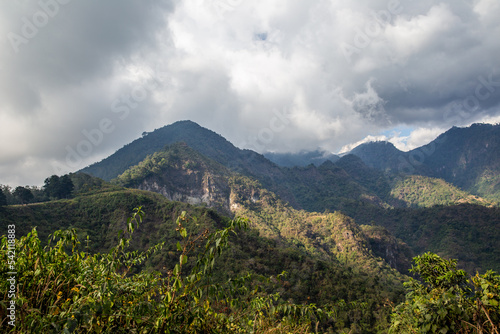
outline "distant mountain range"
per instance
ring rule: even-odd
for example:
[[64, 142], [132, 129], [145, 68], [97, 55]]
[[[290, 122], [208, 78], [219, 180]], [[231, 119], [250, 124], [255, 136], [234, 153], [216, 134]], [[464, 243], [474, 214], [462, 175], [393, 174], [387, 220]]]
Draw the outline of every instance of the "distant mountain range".
[[[190, 121], [181, 121], [145, 134], [105, 159], [69, 176], [75, 186], [71, 198], [24, 205], [0, 206], [0, 229], [15, 224], [17, 234], [26, 235], [35, 225], [43, 240], [57, 229], [74, 228], [82, 241], [87, 236], [86, 251], [99, 252], [110, 248], [134, 207], [141, 206], [147, 214], [137, 230], [131, 245], [135, 250], [143, 250], [160, 242], [165, 242], [165, 248], [147, 260], [143, 265], [168, 277], [179, 260], [179, 226], [175, 221], [184, 210], [193, 219], [184, 221], [190, 237], [197, 240], [210, 230], [220, 229], [234, 216], [248, 217], [250, 229], [230, 236], [230, 247], [220, 260], [215, 282], [223, 282], [238, 277], [271, 277], [283, 299], [302, 304], [329, 305], [335, 308], [335, 321], [330, 325], [340, 332], [386, 332], [392, 308], [404, 295], [403, 284], [414, 256], [429, 251], [446, 258], [458, 259], [459, 266], [470, 272], [500, 271], [499, 144], [499, 126], [483, 125], [451, 129], [429, 144], [409, 152], [398, 151], [391, 143], [379, 142], [363, 144], [341, 157], [318, 151], [293, 154], [259, 153], [237, 148], [221, 136]], [[186, 265], [190, 266], [204, 248], [193, 247], [194, 253]], [[258, 278], [248, 282], [252, 290]], [[287, 272], [279, 282], [276, 277]]]
[[454, 127], [439, 136], [428, 144], [407, 152], [403, 152], [394, 147], [390, 142], [375, 142], [363, 144], [353, 149], [350, 153], [358, 156], [369, 166], [380, 170], [397, 174], [417, 174], [442, 179], [462, 189], [477, 195], [498, 201], [500, 197], [500, 125], [480, 124], [474, 124], [466, 128], [460, 128]]
[[[499, 174], [500, 126], [476, 124], [468, 128], [453, 128], [426, 145], [409, 152], [402, 152], [386, 141], [363, 144], [341, 157], [317, 151], [292, 154], [258, 153], [237, 148], [221, 136], [190, 121], [180, 121], [151, 132], [127, 145], [102, 161], [80, 171], [104, 179], [119, 185], [157, 192], [169, 199], [213, 207], [223, 214], [232, 215], [242, 211], [237, 199], [247, 201], [243, 211], [250, 217], [261, 211], [261, 193], [268, 191], [292, 210], [305, 210], [309, 212], [329, 212], [340, 211], [355, 219], [357, 223], [382, 226], [411, 246], [415, 252], [426, 249], [456, 256], [470, 269], [483, 268], [491, 262], [486, 253], [464, 256], [457, 254], [457, 249], [475, 248], [475, 242], [486, 244], [491, 243], [486, 236], [467, 241], [466, 248], [444, 247], [435, 240], [429, 243], [406, 233], [418, 218], [428, 216], [438, 205], [444, 209], [454, 205], [452, 221], [447, 215], [441, 215], [437, 222], [420, 221], [420, 225], [445, 226], [447, 233], [455, 228], [453, 221], [478, 235], [485, 229], [491, 227], [494, 235], [500, 234], [500, 227], [488, 225], [497, 220], [499, 192], [497, 185]], [[469, 216], [470, 210], [483, 213], [478, 224], [463, 220], [459, 216]], [[408, 259], [399, 258], [399, 267], [408, 267]], [[381, 254], [387, 261], [396, 264], [397, 252], [391, 258]], [[252, 189], [237, 187], [238, 179]], [[263, 222], [258, 229], [268, 229]], [[395, 221], [403, 220], [394, 226]]]
[[[327, 174], [332, 178], [334, 173], [332, 169], [328, 170], [329, 163], [333, 162], [347, 173], [342, 182], [355, 182], [370, 193], [369, 197], [375, 200], [390, 201], [387, 197], [390, 191], [387, 182], [396, 176], [404, 178], [410, 175], [418, 175], [442, 179], [458, 188], [489, 200], [499, 202], [500, 196], [500, 125], [475, 124], [467, 128], [452, 128], [428, 144], [408, 152], [400, 151], [389, 142], [375, 142], [363, 144], [355, 148], [341, 159], [335, 155], [319, 151], [282, 154], [274, 153], [259, 154], [250, 150], [243, 150], [236, 147], [221, 136], [190, 121], [180, 121], [153, 131], [125, 146], [109, 157], [80, 171], [108, 181], [115, 178], [130, 167], [136, 165], [149, 155], [162, 149], [167, 145], [183, 142], [201, 154], [218, 162], [232, 171], [248, 176], [254, 177], [298, 208], [308, 206], [294, 188], [300, 185], [322, 182]], [[354, 163], [349, 154], [359, 157], [363, 163]], [[377, 173], [373, 170], [368, 171], [367, 166], [380, 171], [384, 174]], [[427, 182], [421, 177], [420, 182]], [[358, 179], [352, 181], [353, 176]], [[291, 177], [294, 181], [290, 183]]]

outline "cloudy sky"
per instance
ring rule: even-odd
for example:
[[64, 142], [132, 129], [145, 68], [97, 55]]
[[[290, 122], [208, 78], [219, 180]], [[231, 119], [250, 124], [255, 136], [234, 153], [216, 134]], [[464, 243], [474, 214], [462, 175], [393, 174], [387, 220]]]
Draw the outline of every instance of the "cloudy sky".
[[164, 1], [140, 0], [8, 0], [0, 5], [0, 161], [0, 184], [19, 185], [41, 185], [46, 177], [78, 170], [111, 154], [143, 133], [180, 120], [189, 119], [222, 135], [238, 147], [264, 151], [286, 152], [321, 148], [335, 153], [346, 150], [365, 140], [390, 140], [401, 149], [407, 150], [425, 144], [452, 126], [464, 126], [476, 122], [500, 122], [500, 0], [450, 0], [438, 1], [358, 0], [352, 1], [328, 0], [203, 0]]

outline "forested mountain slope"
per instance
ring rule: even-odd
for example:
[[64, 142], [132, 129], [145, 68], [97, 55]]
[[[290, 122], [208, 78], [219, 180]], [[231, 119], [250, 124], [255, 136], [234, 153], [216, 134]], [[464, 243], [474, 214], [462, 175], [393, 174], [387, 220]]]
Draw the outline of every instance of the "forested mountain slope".
[[474, 124], [469, 127], [463, 128], [454, 127], [439, 136], [428, 144], [407, 152], [403, 152], [395, 148], [391, 143], [383, 142], [375, 142], [363, 144], [353, 149], [350, 153], [358, 156], [369, 166], [395, 174], [417, 174], [442, 179], [462, 189], [483, 197], [498, 201], [500, 197], [500, 125], [482, 124]]
[[[416, 254], [429, 250], [442, 255], [459, 259], [461, 264], [472, 270], [495, 269], [500, 261], [500, 255], [490, 251], [496, 241], [495, 237], [500, 231], [498, 223], [498, 209], [482, 199], [470, 195], [441, 180], [418, 176], [408, 176], [393, 183], [380, 172], [366, 166], [356, 156], [345, 156], [336, 163], [326, 162], [320, 166], [297, 167], [283, 170], [291, 181], [285, 181], [280, 185], [297, 195], [296, 199], [307, 211], [300, 211], [285, 203], [278, 195], [265, 188], [260, 181], [234, 172], [195, 151], [184, 144], [175, 144], [152, 155], [136, 166], [129, 169], [114, 181], [119, 184], [157, 192], [169, 198], [210, 206], [226, 214], [233, 215], [237, 213], [250, 217], [255, 223], [259, 223], [258, 229], [268, 237], [285, 236], [295, 243], [305, 245], [300, 235], [315, 235], [315, 224], [310, 224], [310, 215], [315, 216], [320, 226], [328, 220], [328, 212], [340, 211], [360, 224], [386, 227], [386, 232], [370, 236], [372, 242], [383, 240], [387, 245], [383, 247], [386, 252], [374, 251], [403, 272], [408, 266], [410, 254]], [[404, 241], [408, 246], [396, 240], [390, 241], [382, 235], [388, 232]], [[309, 249], [332, 247], [313, 242]], [[476, 203], [476, 205], [443, 206], [461, 203]], [[328, 240], [332, 236], [314, 236]], [[372, 245], [374, 250], [380, 249], [380, 245]], [[364, 231], [373, 232], [373, 228], [365, 228]]]
[[[387, 326], [390, 309], [384, 306], [387, 300], [398, 301], [401, 296], [403, 277], [382, 259], [372, 255], [370, 240], [351, 219], [339, 213], [322, 215], [296, 211], [282, 203], [275, 195], [262, 189], [245, 177], [231, 179], [232, 200], [237, 208], [235, 213], [249, 215], [252, 228], [247, 231], [242, 231], [232, 238], [230, 250], [220, 259], [216, 279], [222, 280], [242, 274], [250, 273], [268, 276], [277, 275], [284, 271], [289, 272], [280, 290], [282, 297], [297, 303], [316, 303], [320, 305], [339, 305], [338, 322], [335, 326], [340, 329], [354, 324], [367, 330], [376, 326]], [[135, 207], [141, 206], [146, 213], [145, 219], [136, 232], [131, 244], [134, 249], [145, 249], [159, 242], [165, 242], [164, 249], [149, 259], [146, 265], [165, 274], [178, 262], [179, 256], [175, 243], [180, 240], [175, 221], [182, 211], [186, 211], [195, 221], [184, 226], [194, 235], [202, 233], [204, 229], [222, 228], [228, 220], [213, 210], [168, 200], [164, 196], [146, 191], [111, 187], [112, 189], [81, 194], [74, 198], [24, 206], [9, 206], [0, 212], [1, 229], [16, 222], [16, 232], [20, 236], [36, 226], [43, 241], [57, 229], [76, 228], [80, 240], [90, 239], [84, 246], [93, 252], [107, 250], [116, 240], [118, 231], [125, 228], [128, 213]]]

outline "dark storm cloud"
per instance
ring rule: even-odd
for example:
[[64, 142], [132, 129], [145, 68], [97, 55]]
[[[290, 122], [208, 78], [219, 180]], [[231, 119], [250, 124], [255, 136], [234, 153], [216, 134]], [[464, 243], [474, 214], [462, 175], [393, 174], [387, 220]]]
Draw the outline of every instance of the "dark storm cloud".
[[[33, 165], [30, 160], [39, 161], [45, 176], [55, 172], [52, 162], [57, 161], [64, 164], [68, 146], [73, 146], [82, 140], [82, 130], [95, 128], [101, 119], [110, 114], [110, 105], [114, 99], [138, 84], [134, 78], [122, 80], [116, 78], [125, 75], [128, 64], [141, 64], [143, 54], [157, 47], [159, 37], [168, 38], [168, 34], [158, 35], [159, 30], [165, 31], [167, 16], [174, 6], [166, 1], [81, 1], [43, 0], [2, 3], [0, 33], [4, 38], [1, 45], [0, 68], [0, 119], [11, 126], [2, 134], [0, 183], [7, 181], [24, 184], [21, 180], [25, 178], [32, 183], [40, 183], [40, 173], [29, 173]], [[115, 139], [127, 140], [117, 132], [107, 140], [111, 142]], [[96, 145], [91, 153], [98, 154], [107, 147]], [[123, 121], [123, 130], [130, 130], [130, 125]], [[141, 107], [145, 107], [149, 104], [145, 100]], [[128, 121], [137, 121], [133, 116]]]
[[[70, 86], [78, 87], [92, 80], [106, 78], [113, 74], [118, 64], [131, 62], [134, 55], [146, 51], [155, 45], [157, 28], [164, 23], [168, 3], [155, 1], [66, 1], [47, 0], [38, 2], [25, 2], [31, 5], [18, 9], [15, 14], [3, 12], [4, 19], [8, 17], [10, 31], [6, 31], [7, 41], [3, 50], [7, 55], [2, 59], [5, 73], [2, 79], [12, 84], [21, 93], [13, 98], [22, 101], [31, 92], [45, 91], [60, 91]], [[52, 15], [47, 15], [46, 7], [39, 4], [51, 4]], [[47, 17], [46, 24], [37, 24], [37, 17]], [[14, 112], [23, 112], [21, 107]], [[45, 12], [45, 16], [39, 14]], [[9, 79], [15, 79], [12, 83]]]

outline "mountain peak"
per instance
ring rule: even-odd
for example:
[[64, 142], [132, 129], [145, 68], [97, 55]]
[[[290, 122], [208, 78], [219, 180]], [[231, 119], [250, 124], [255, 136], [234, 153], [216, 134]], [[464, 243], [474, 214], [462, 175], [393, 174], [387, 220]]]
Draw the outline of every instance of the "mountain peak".
[[142, 138], [137, 139], [123, 147], [107, 158], [99, 162], [85, 168], [79, 171], [104, 179], [108, 181], [116, 177], [130, 167], [135, 165], [142, 161], [146, 156], [156, 152], [162, 150], [165, 145], [169, 145], [179, 142], [183, 142], [189, 146], [210, 158], [214, 159], [224, 164], [240, 151], [222, 136], [189, 120], [182, 120], [162, 127], [150, 132], [143, 134]]
[[246, 175], [260, 175], [264, 171], [273, 175], [280, 172], [278, 167], [263, 156], [252, 151], [239, 149], [220, 135], [189, 120], [182, 120], [145, 134], [140, 138], [126, 145], [107, 158], [99, 162], [85, 168], [79, 171], [108, 181], [115, 178], [129, 168], [137, 164], [150, 155], [161, 150], [167, 145], [171, 145], [178, 142], [183, 142], [191, 148], [208, 158], [212, 159], [230, 169]]
[[301, 151], [297, 153], [276, 153], [270, 152], [264, 153], [265, 157], [275, 163], [279, 166], [284, 167], [303, 167], [307, 166], [311, 164], [318, 166], [329, 160], [334, 162], [340, 158], [338, 156], [326, 151], [322, 151], [318, 149], [314, 151]]
[[357, 150], [358, 148], [358, 150], [362, 148], [376, 148], [397, 149], [391, 142], [387, 141], [369, 141], [371, 142], [363, 143], [354, 148], [351, 152]]
[[375, 141], [373, 142], [365, 143], [358, 146], [348, 153], [359, 156], [367, 166], [383, 170], [397, 162], [398, 157], [404, 153], [396, 148], [392, 143], [385, 141]]

